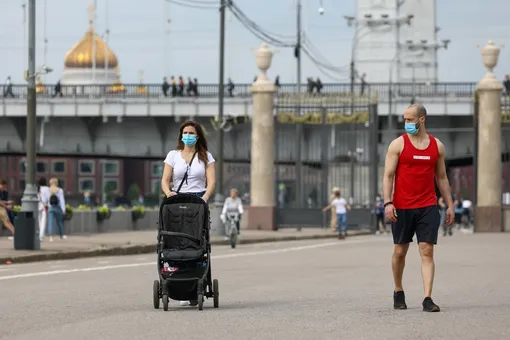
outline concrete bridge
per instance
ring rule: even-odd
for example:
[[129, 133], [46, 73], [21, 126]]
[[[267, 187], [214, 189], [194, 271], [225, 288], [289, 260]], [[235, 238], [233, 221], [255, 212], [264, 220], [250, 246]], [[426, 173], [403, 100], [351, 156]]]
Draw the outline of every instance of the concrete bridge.
[[[198, 96], [173, 96], [168, 93], [164, 94], [160, 85], [128, 84], [115, 87], [98, 85], [80, 86], [62, 86], [62, 95], [54, 96], [54, 85], [37, 86], [38, 116], [73, 117], [96, 117], [100, 116], [127, 117], [160, 117], [164, 116], [201, 117], [213, 117], [217, 115], [219, 89], [218, 85], [199, 85]], [[315, 99], [318, 105], [326, 101], [328, 105], [345, 105], [362, 97], [376, 98], [379, 105], [379, 116], [386, 116], [391, 113], [400, 114], [411, 101], [421, 102], [427, 105], [430, 115], [439, 116], [447, 115], [462, 116], [473, 114], [473, 99], [476, 83], [448, 83], [426, 84], [401, 83], [397, 84], [370, 84], [363, 88], [358, 83], [354, 87], [354, 96], [351, 93], [349, 84], [324, 84], [320, 94], [308, 91], [306, 83], [301, 85], [302, 91], [299, 96], [295, 84], [282, 84], [275, 99], [276, 103], [279, 98], [298, 98]], [[251, 116], [251, 99], [250, 84], [238, 84], [231, 94], [225, 89], [225, 115], [238, 116]], [[12, 89], [12, 96], [7, 94], [4, 86], [4, 95], [1, 99], [0, 117], [25, 117], [27, 92], [26, 86], [14, 85]]]
[[[209, 140], [212, 151], [216, 148], [214, 136], [217, 128], [214, 118], [217, 114], [219, 86], [207, 84], [198, 86], [198, 96], [175, 96], [163, 94], [161, 85], [124, 84], [107, 87], [101, 85], [79, 86], [62, 86], [62, 95], [54, 96], [54, 85], [38, 85], [37, 103], [39, 152], [53, 154], [95, 154], [115, 156], [141, 157], [160, 156], [174, 146], [178, 126], [183, 119], [192, 118], [201, 121], [210, 135]], [[395, 84], [370, 84], [363, 89], [358, 83], [354, 87], [354, 93], [350, 93], [350, 84], [324, 84], [321, 93], [309, 92], [306, 84], [301, 84], [302, 92], [298, 93], [295, 84], [282, 84], [275, 98], [275, 105], [284, 104], [291, 107], [279, 111], [294, 111], [295, 106], [306, 103], [309, 108], [326, 106], [337, 115], [349, 115], [351, 106], [376, 100], [378, 104], [379, 130], [387, 131], [390, 126], [389, 113], [395, 114], [391, 120], [396, 131], [382, 136], [380, 143], [382, 153], [387, 142], [399, 132], [399, 118], [412, 99], [425, 104], [429, 110], [428, 126], [432, 133], [444, 140], [450, 157], [459, 157], [471, 154], [475, 83], [448, 83], [426, 84], [399, 83]], [[224, 115], [235, 118], [235, 129], [227, 134], [226, 157], [232, 159], [248, 159], [250, 131], [249, 123], [252, 111], [250, 84], [237, 84], [232, 94], [225, 90]], [[12, 85], [12, 96], [4, 90], [4, 96], [0, 98], [0, 152], [22, 152], [25, 138], [25, 126], [27, 91], [26, 86]], [[342, 145], [345, 138], [352, 138], [337, 121], [331, 128], [337, 148]], [[296, 136], [290, 126], [279, 130], [280, 137], [292, 145], [297, 145]], [[311, 143], [303, 141], [304, 160], [317, 158]], [[312, 141], [318, 138], [310, 128], [306, 139]], [[281, 154], [294, 154], [293, 148]]]

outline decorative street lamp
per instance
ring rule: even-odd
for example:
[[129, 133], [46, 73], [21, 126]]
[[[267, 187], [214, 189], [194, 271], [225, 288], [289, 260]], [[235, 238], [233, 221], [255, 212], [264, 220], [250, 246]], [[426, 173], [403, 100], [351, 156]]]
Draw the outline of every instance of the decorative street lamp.
[[33, 229], [20, 224], [24, 223], [37, 223], [38, 219], [38, 202], [36, 182], [36, 111], [36, 80], [40, 75], [49, 73], [53, 71], [50, 67], [43, 65], [37, 72], [35, 67], [36, 51], [36, 7], [35, 0], [29, 0], [28, 5], [28, 71], [25, 71], [25, 76], [28, 82], [27, 105], [26, 138], [25, 144], [26, 154], [25, 188], [22, 199], [21, 213], [25, 218], [20, 220], [21, 223], [16, 224], [14, 239], [14, 244], [16, 249], [39, 249], [40, 246], [37, 228]]

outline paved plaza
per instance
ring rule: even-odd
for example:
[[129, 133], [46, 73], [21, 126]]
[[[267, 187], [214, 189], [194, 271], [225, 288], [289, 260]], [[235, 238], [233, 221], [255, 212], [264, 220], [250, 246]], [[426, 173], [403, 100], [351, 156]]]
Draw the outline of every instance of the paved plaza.
[[392, 310], [392, 281], [390, 263], [392, 244], [390, 236], [360, 236], [345, 240], [315, 240], [242, 245], [234, 250], [224, 246], [214, 246], [213, 251], [213, 277], [220, 279], [220, 309], [213, 309], [210, 299], [205, 302], [203, 312], [193, 307], [182, 307], [172, 300], [169, 311], [155, 310], [152, 305], [152, 281], [157, 278], [154, 254], [29, 263], [0, 267], [1, 339], [134, 339], [209, 339], [213, 340], [248, 339], [276, 339], [280, 340], [315, 339], [423, 339], [502, 340], [510, 338], [510, 245], [510, 234], [460, 234], [441, 239], [436, 251], [437, 265], [434, 299], [443, 308], [439, 314], [421, 312], [422, 288], [417, 244], [410, 247], [404, 280], [409, 310]]

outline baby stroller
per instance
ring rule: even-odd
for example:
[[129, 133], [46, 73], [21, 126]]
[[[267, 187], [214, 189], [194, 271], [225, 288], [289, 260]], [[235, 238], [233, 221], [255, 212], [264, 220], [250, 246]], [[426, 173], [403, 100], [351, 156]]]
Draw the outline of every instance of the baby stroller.
[[157, 264], [159, 279], [154, 281], [153, 288], [153, 301], [155, 309], [159, 309], [160, 300], [162, 301], [164, 311], [168, 310], [169, 299], [185, 301], [197, 301], [199, 311], [203, 309], [204, 297], [208, 298], [213, 297], [214, 308], [219, 308], [219, 283], [217, 279], [212, 280], [210, 257], [211, 252], [209, 231], [210, 227], [210, 221], [208, 205], [204, 200], [193, 195], [183, 194], [178, 194], [165, 199], [160, 207], [158, 230]]

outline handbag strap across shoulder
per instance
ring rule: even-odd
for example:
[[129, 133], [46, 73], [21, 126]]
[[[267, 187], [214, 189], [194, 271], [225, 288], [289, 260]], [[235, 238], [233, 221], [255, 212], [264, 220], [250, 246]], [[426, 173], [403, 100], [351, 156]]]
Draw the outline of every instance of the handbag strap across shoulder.
[[[188, 168], [185, 173], [177, 190], [177, 193], [179, 193], [185, 181], [186, 181], [187, 184], [188, 174], [189, 168]], [[197, 154], [197, 152], [196, 150], [192, 157], [189, 164], [189, 167], [191, 167], [191, 166], [196, 154]]]

